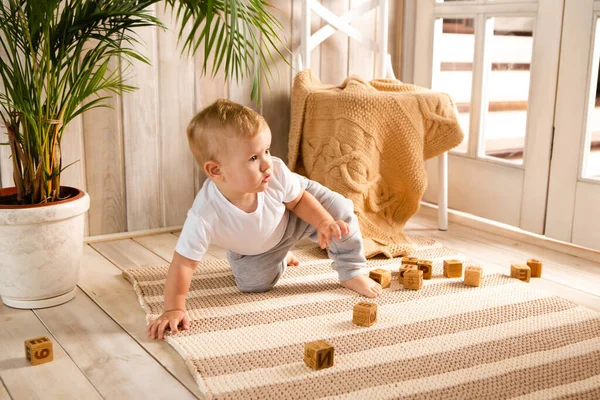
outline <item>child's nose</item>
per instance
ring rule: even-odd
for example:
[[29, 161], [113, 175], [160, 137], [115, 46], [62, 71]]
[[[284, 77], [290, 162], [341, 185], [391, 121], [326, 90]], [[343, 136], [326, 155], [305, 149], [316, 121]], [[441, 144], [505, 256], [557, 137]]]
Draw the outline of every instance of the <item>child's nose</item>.
[[271, 164], [270, 161], [264, 160], [261, 165], [261, 170], [262, 172], [266, 171], [271, 168]]

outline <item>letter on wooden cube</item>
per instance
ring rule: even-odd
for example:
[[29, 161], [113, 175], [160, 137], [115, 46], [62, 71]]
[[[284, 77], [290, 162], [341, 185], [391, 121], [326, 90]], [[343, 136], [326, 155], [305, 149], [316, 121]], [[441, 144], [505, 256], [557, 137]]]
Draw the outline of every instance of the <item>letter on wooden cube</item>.
[[423, 280], [423, 271], [419, 270], [410, 270], [405, 273], [404, 278], [404, 288], [414, 290], [418, 290], [422, 288]]
[[405, 273], [408, 271], [413, 270], [417, 270], [417, 265], [407, 264], [403, 264], [399, 269], [398, 279], [400, 284], [403, 284], [404, 280]]
[[462, 277], [462, 262], [458, 260], [453, 259], [451, 260], [444, 260], [443, 265], [443, 273], [445, 277], [450, 278], [458, 278]]
[[477, 287], [480, 286], [482, 279], [482, 267], [470, 266], [465, 268], [464, 273], [464, 284], [468, 286], [473, 286]]
[[24, 341], [26, 359], [33, 365], [42, 364], [53, 360], [53, 350], [52, 343], [50, 339], [46, 337], [39, 337]]
[[353, 311], [353, 318], [352, 322], [357, 325], [369, 327], [373, 325], [377, 320], [377, 304], [366, 302], [359, 302], [354, 306]]
[[401, 262], [402, 264], [413, 265], [417, 265], [418, 261], [418, 258], [412, 257], [403, 257]]
[[380, 284], [382, 288], [386, 288], [390, 287], [391, 277], [391, 271], [383, 269], [377, 269], [370, 271], [369, 276], [369, 277], [374, 280]]
[[432, 261], [426, 260], [419, 260], [417, 264], [419, 270], [423, 271], [423, 279], [430, 280], [432, 276]]
[[530, 280], [531, 275], [531, 271], [530, 267], [525, 265], [519, 264], [512, 264], [511, 267], [511, 277], [521, 280], [525, 282], [529, 282]]
[[542, 263], [540, 260], [534, 259], [528, 259], [527, 264], [527, 266], [529, 266], [531, 270], [531, 277], [541, 277], [542, 273]]
[[305, 343], [304, 361], [311, 369], [318, 370], [331, 367], [334, 363], [334, 349], [332, 345], [323, 340], [313, 342]]

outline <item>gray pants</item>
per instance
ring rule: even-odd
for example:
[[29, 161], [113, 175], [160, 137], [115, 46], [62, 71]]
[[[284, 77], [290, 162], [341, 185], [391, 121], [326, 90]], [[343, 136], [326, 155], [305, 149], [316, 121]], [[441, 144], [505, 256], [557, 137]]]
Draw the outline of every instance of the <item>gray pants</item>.
[[[262, 254], [254, 255], [243, 255], [228, 251], [227, 254], [237, 286], [242, 292], [262, 292], [270, 290], [280, 278], [286, 269], [286, 255], [295, 245], [300, 240], [307, 237], [314, 242], [318, 242], [318, 234], [316, 228], [307, 223], [298, 217], [292, 212], [286, 210], [284, 218], [288, 218], [287, 228], [279, 244]], [[312, 194], [331, 215], [336, 220], [343, 220], [348, 224], [350, 231], [349, 235], [343, 236], [341, 240], [334, 238], [329, 244], [328, 255], [333, 260], [332, 267], [338, 274], [340, 281], [345, 281], [353, 278], [361, 273], [361, 268], [366, 265], [362, 237], [359, 227], [357, 218], [353, 211], [353, 205], [352, 201], [316, 182], [300, 177], [305, 190]]]

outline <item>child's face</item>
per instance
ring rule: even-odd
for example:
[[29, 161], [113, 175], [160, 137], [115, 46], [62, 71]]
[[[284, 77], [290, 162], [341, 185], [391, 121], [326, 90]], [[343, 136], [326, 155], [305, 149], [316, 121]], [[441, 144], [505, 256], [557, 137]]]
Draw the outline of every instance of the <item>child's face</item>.
[[227, 186], [228, 190], [240, 193], [255, 193], [263, 191], [267, 188], [272, 172], [272, 163], [270, 151], [271, 141], [271, 133], [269, 127], [264, 127], [259, 134], [252, 138], [233, 138], [228, 140], [228, 148], [227, 155], [221, 163], [222, 170], [223, 182]]

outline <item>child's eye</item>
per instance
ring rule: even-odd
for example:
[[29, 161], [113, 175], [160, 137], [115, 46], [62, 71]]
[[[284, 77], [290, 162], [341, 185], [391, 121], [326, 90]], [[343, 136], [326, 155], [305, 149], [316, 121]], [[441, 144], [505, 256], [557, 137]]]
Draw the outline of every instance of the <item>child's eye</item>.
[[251, 157], [249, 161], [250, 161], [252, 162], [257, 160], [257, 156], [255, 155]]
[[270, 154], [270, 149], [267, 149], [265, 152], [265, 154]]

